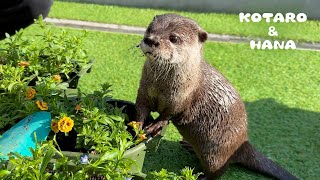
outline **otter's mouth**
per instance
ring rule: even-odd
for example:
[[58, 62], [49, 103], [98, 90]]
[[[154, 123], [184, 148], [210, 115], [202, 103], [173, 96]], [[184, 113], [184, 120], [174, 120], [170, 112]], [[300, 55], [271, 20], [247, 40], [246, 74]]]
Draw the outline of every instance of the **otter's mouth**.
[[145, 56], [147, 56], [149, 58], [154, 59], [156, 57], [153, 52], [149, 51], [145, 51], [147, 52], [144, 52]]
[[151, 60], [155, 60], [157, 56], [158, 53], [156, 52], [154, 48], [147, 45], [143, 42], [139, 44], [139, 46], [142, 52], [147, 58]]

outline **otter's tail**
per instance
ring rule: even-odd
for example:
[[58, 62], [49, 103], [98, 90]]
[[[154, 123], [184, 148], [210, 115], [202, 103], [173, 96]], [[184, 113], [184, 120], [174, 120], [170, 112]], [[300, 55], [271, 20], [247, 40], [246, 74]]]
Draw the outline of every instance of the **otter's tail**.
[[295, 180], [299, 179], [288, 172], [288, 171], [279, 166], [275, 163], [257, 151], [249, 142], [244, 142], [236, 152], [234, 155], [233, 160], [237, 163], [239, 163], [252, 170], [257, 171], [265, 175], [273, 177], [280, 180]]

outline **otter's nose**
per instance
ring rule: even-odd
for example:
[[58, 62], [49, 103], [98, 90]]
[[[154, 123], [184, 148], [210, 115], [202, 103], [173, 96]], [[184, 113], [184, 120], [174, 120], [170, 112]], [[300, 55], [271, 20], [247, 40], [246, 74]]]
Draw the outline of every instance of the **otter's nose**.
[[145, 37], [144, 39], [144, 43], [150, 46], [154, 45], [155, 47], [159, 46], [159, 42], [155, 40], [148, 37]]

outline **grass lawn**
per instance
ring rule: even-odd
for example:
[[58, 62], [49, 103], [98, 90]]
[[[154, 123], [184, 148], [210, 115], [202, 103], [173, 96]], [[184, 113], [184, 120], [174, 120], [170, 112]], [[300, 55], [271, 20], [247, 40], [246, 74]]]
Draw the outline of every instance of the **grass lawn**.
[[264, 22], [256, 23], [240, 23], [238, 15], [210, 13], [201, 13], [181, 12], [166, 10], [147, 9], [100, 5], [55, 1], [50, 13], [48, 17], [62, 18], [92, 21], [108, 23], [132, 25], [146, 27], [155, 15], [174, 12], [194, 19], [200, 24], [203, 29], [211, 33], [236, 35], [252, 37], [261, 37], [271, 39], [268, 35], [269, 27], [274, 25], [279, 35], [277, 39], [289, 39], [303, 41], [320, 42], [320, 21], [313, 21], [309, 20], [303, 23], [268, 23]]
[[[320, 92], [320, 53], [313, 51], [289, 50], [259, 51], [250, 49], [249, 44], [236, 44], [207, 42], [205, 48], [205, 58], [225, 75], [238, 90], [246, 104], [248, 115], [250, 140], [261, 152], [281, 165], [302, 179], [317, 179], [320, 173], [319, 153], [320, 145]], [[91, 92], [99, 88], [99, 83], [108, 82], [112, 84], [113, 96], [120, 99], [135, 101], [142, 67], [145, 59], [138, 49], [133, 47], [141, 40], [142, 36], [107, 33], [89, 31], [89, 36], [84, 43], [90, 55], [96, 62], [91, 73], [84, 76], [80, 82], [80, 88], [86, 92]], [[195, 156], [182, 149], [179, 144], [180, 136], [174, 127], [171, 125], [157, 152], [148, 153], [144, 168], [145, 172], [165, 168], [169, 171], [177, 172], [185, 166], [194, 167], [201, 172], [199, 163]], [[259, 179], [263, 177], [251, 172], [247, 171], [237, 165], [233, 165], [221, 179]], [[30, 34], [36, 33], [38, 30], [34, 26], [27, 29]], [[83, 32], [72, 29], [70, 33], [79, 34]], [[54, 28], [58, 31], [62, 29]]]

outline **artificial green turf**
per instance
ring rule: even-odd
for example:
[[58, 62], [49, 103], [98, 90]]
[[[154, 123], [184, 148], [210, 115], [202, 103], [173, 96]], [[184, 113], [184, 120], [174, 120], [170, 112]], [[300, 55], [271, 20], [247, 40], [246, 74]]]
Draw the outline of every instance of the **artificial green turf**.
[[[250, 140], [261, 152], [287, 169], [302, 179], [317, 179], [320, 173], [319, 153], [320, 145], [320, 85], [320, 53], [313, 51], [289, 50], [251, 50], [248, 44], [214, 43], [209, 41], [205, 46], [205, 58], [226, 76], [238, 90], [245, 102], [248, 114]], [[141, 36], [97, 32], [89, 30], [89, 36], [85, 41], [85, 45], [90, 56], [96, 60], [91, 73], [84, 76], [80, 81], [80, 88], [86, 92], [91, 92], [99, 88], [99, 84], [105, 82], [111, 83], [114, 97], [131, 101], [135, 100], [142, 68], [145, 59], [137, 48], [133, 48], [141, 41]], [[194, 167], [199, 170], [200, 165], [194, 154], [189, 153], [180, 147], [178, 142], [181, 137], [175, 128], [171, 125], [160, 146], [158, 152], [148, 152], [144, 168], [145, 172], [165, 168], [169, 171], [177, 172], [185, 166]], [[248, 171], [238, 166], [232, 165], [221, 179], [260, 179], [263, 177]], [[32, 34], [39, 30], [34, 27], [29, 27], [26, 32]], [[80, 30], [69, 30], [75, 34], [81, 34]]]
[[108, 23], [132, 25], [146, 27], [155, 15], [174, 12], [195, 19], [203, 28], [203, 29], [211, 33], [226, 34], [237, 35], [251, 37], [262, 37], [268, 39], [274, 39], [268, 36], [269, 27], [274, 25], [279, 35], [277, 39], [289, 39], [303, 41], [320, 42], [320, 21], [313, 21], [309, 20], [303, 23], [268, 23], [264, 22], [256, 23], [251, 22], [249, 23], [240, 23], [238, 15], [210, 13], [201, 13], [181, 12], [166, 10], [147, 9], [112, 6], [66, 2], [55, 1], [52, 7], [49, 15], [50, 17], [71, 19], [92, 21]]

